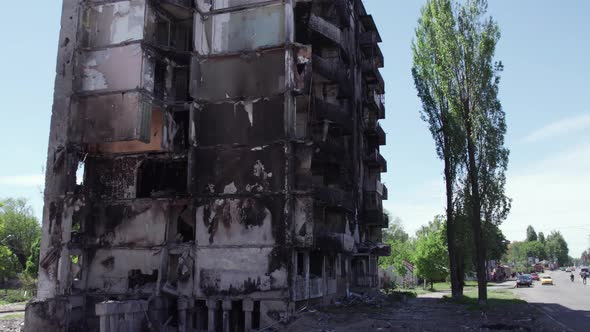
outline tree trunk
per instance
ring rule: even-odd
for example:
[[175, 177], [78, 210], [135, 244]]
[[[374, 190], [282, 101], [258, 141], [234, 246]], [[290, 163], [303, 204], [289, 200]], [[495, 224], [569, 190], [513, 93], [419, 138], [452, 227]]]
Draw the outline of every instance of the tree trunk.
[[487, 302], [487, 287], [486, 282], [487, 276], [485, 264], [485, 248], [482, 236], [481, 215], [481, 200], [479, 190], [478, 174], [475, 153], [475, 145], [473, 141], [471, 119], [467, 118], [465, 119], [466, 125], [467, 147], [469, 168], [468, 172], [471, 188], [471, 207], [472, 211], [471, 216], [471, 221], [476, 254], [476, 267], [478, 283], [478, 301], [480, 305], [485, 305]]
[[[453, 201], [453, 180], [450, 157], [446, 154], [445, 159], [445, 178], [446, 190], [447, 206], [446, 210], [447, 226], [446, 232], [447, 238], [449, 258], [451, 285], [452, 297], [455, 299], [459, 299], [462, 295], [462, 288], [460, 284], [461, 282], [459, 274], [460, 270], [456, 240]], [[448, 154], [448, 150], [444, 153]]]

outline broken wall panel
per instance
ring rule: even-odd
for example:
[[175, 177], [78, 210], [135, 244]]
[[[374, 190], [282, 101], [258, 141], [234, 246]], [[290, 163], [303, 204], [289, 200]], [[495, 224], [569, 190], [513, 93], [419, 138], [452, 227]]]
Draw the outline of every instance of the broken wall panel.
[[156, 289], [161, 260], [162, 250], [139, 250], [117, 249], [97, 249], [88, 265], [88, 270], [82, 272], [87, 274], [86, 288], [89, 290], [97, 290], [109, 294], [141, 293], [150, 294]]
[[[253, 53], [237, 57], [227, 57], [200, 59], [193, 58], [191, 95], [197, 100], [212, 101], [219, 101], [234, 98], [271, 96], [286, 93], [286, 82], [285, 49], [266, 51], [259, 53]], [[224, 80], [218, 80], [217, 77], [224, 77]]]
[[237, 197], [235, 198], [215, 198], [204, 200], [196, 207], [196, 242], [200, 248], [211, 246], [217, 247], [232, 246], [285, 246], [286, 231], [285, 222], [285, 199], [280, 197]]
[[313, 197], [305, 197], [299, 196], [295, 197], [294, 216], [294, 246], [298, 248], [309, 248], [313, 246], [314, 236], [314, 227], [313, 204]]
[[[239, 52], [279, 46], [285, 43], [285, 14], [288, 7], [284, 4], [280, 3], [272, 5], [204, 16], [197, 13], [195, 17], [195, 50], [201, 55], [207, 55]], [[221, 9], [232, 5], [222, 5], [215, 2]]]
[[101, 174], [98, 176], [88, 176], [86, 179], [86, 187], [89, 195], [101, 200], [110, 200], [132, 199], [136, 198], [136, 193], [137, 189], [136, 185], [137, 169], [141, 161], [138, 157], [117, 158], [113, 159], [107, 158], [97, 158], [89, 157], [85, 164], [85, 169], [87, 174]]
[[[110, 92], [145, 88], [149, 91], [153, 90], [153, 79], [148, 78], [154, 74], [151, 69], [143, 64], [144, 58], [148, 56], [145, 55], [141, 45], [137, 44], [133, 44], [124, 46], [88, 52], [83, 52], [81, 59], [81, 69], [82, 73], [79, 84], [81, 92], [89, 93]], [[142, 78], [148, 77], [146, 86], [143, 85]], [[144, 73], [144, 69], [149, 73]]]
[[279, 140], [285, 139], [285, 132], [281, 124], [284, 123], [284, 97], [261, 98], [234, 102], [229, 102], [203, 105], [201, 109], [197, 110], [198, 124], [206, 124], [199, 127], [197, 139], [199, 146], [208, 146], [224, 144], [243, 144], [253, 146], [267, 144]]
[[102, 47], [117, 44], [138, 41], [144, 39], [144, 29], [146, 13], [146, 0], [131, 0], [129, 1], [119, 1], [105, 4], [91, 5], [87, 8], [83, 18], [83, 45], [90, 48]]
[[285, 165], [286, 161], [285, 148], [282, 144], [276, 144], [269, 146], [263, 146], [248, 148], [224, 149], [196, 149], [196, 160], [200, 161], [195, 166], [194, 173], [196, 177], [195, 194], [208, 195], [282, 193], [285, 189]]
[[106, 95], [80, 97], [78, 102], [79, 108], [77, 132], [81, 142], [88, 143], [99, 143], [123, 141], [131, 141], [138, 140], [146, 143], [150, 142], [150, 129], [152, 118], [152, 108], [150, 102], [140, 92], [131, 92]]
[[87, 245], [99, 245], [107, 247], [133, 247], [137, 246], [142, 247], [162, 246], [166, 241], [166, 236], [167, 226], [169, 222], [170, 207], [168, 203], [155, 201], [140, 201], [127, 204], [99, 205], [94, 205], [92, 209], [92, 215], [87, 218], [86, 226], [87, 238]]
[[246, 295], [254, 293], [285, 290], [288, 286], [287, 272], [286, 267], [273, 267], [271, 263], [274, 249], [262, 247], [260, 248], [220, 248], [200, 249], [197, 255], [198, 267], [196, 276], [198, 285], [197, 296]]
[[164, 147], [166, 146], [164, 136], [166, 127], [169, 127], [169, 124], [165, 127], [164, 113], [158, 109], [153, 109], [151, 113], [151, 123], [150, 127], [149, 144], [138, 140], [95, 144], [89, 144], [88, 152], [95, 154], [115, 154], [132, 153], [151, 152], [170, 151], [170, 149]]

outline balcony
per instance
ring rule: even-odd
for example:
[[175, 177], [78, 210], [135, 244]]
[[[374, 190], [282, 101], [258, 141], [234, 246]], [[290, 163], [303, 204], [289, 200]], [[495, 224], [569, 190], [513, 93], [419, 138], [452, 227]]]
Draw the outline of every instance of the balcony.
[[367, 154], [364, 159], [365, 162], [369, 168], [379, 168], [380, 172], [384, 173], [387, 172], [387, 162], [385, 158], [381, 155], [378, 149], [375, 149], [375, 150]]
[[324, 203], [325, 205], [333, 207], [339, 207], [347, 210], [351, 212], [354, 210], [354, 206], [353, 195], [338, 188], [332, 187], [323, 186], [321, 187], [314, 187], [314, 198]]
[[310, 278], [309, 283], [309, 297], [310, 299], [323, 297], [324, 292], [323, 287], [324, 282], [323, 278], [315, 277], [317, 278]]
[[330, 103], [318, 98], [313, 100], [313, 107], [317, 120], [327, 120], [337, 125], [343, 129], [348, 133], [352, 133], [352, 118], [351, 118], [347, 107], [344, 107]]
[[372, 16], [373, 15], [370, 15], [366, 14], [366, 10], [359, 18], [362, 25], [366, 31], [371, 31], [378, 32], [375, 22]]
[[342, 139], [340, 139], [328, 136], [324, 141], [320, 137], [314, 136], [314, 142], [316, 147], [320, 149], [316, 155], [319, 159], [328, 161], [330, 162], [343, 163], [346, 158], [347, 160], [347, 152], [343, 143]]
[[311, 14], [309, 21], [309, 27], [315, 34], [321, 38], [322, 42], [327, 42], [331, 43], [336, 46], [345, 51], [345, 49], [342, 44], [342, 33], [339, 27], [331, 23], [316, 15]]
[[154, 1], [152, 5], [158, 6], [176, 19], [179, 20], [187, 20], [192, 18], [193, 13], [192, 4], [192, 0], [161, 0], [159, 1]]
[[362, 216], [364, 225], [380, 227], [381, 228], [387, 228], [388, 226], [389, 220], [385, 214], [383, 214], [382, 210], [376, 210], [368, 211], [366, 209]]
[[372, 89], [366, 89], [364, 101], [365, 107], [372, 111], [376, 113], [378, 119], [385, 119], [385, 99], [383, 94], [379, 94], [376, 90]]
[[315, 238], [315, 247], [321, 251], [341, 253], [344, 252], [353, 252], [355, 243], [354, 237], [350, 235], [342, 233], [324, 233], [326, 232], [318, 234]]
[[339, 58], [325, 58], [315, 55], [314, 54], [312, 62], [314, 71], [326, 79], [335, 83], [339, 84], [340, 90], [339, 94], [344, 97], [348, 97], [351, 96], [353, 90], [351, 81], [350, 76], [345, 66]]
[[353, 281], [354, 285], [354, 286], [362, 288], [370, 288], [377, 287], [378, 285], [378, 276], [376, 275], [362, 275], [360, 276], [355, 276]]
[[365, 181], [364, 186], [364, 190], [367, 192], [373, 192], [379, 194], [383, 198], [384, 186], [380, 181], [380, 180], [373, 179], [371, 180]]
[[383, 209], [382, 201], [383, 197], [375, 191], [364, 191], [364, 210], [367, 212], [379, 212], [379, 215], [375, 216], [371, 216], [375, 219], [382, 219]]
[[371, 48], [375, 45], [382, 42], [382, 40], [378, 32], [376, 31], [369, 31], [367, 32], [361, 33], [360, 37], [359, 38], [359, 43], [362, 49], [363, 48]]
[[368, 86], [372, 88], [380, 94], [384, 94], [384, 90], [385, 86], [384, 80], [378, 68], [378, 64], [373, 60], [363, 60], [361, 66], [363, 73], [363, 77]]
[[365, 242], [360, 244], [359, 243], [358, 250], [359, 254], [371, 254], [382, 257], [391, 255], [391, 248], [389, 245], [381, 243]]
[[386, 135], [383, 129], [380, 125], [378, 120], [374, 117], [370, 116], [365, 116], [365, 134], [370, 138], [376, 140], [377, 144], [381, 146], [386, 145]]

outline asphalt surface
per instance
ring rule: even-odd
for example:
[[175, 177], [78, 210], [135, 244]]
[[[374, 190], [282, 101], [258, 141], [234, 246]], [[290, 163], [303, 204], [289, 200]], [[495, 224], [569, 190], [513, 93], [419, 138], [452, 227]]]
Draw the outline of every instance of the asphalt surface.
[[590, 331], [590, 278], [587, 285], [583, 285], [582, 280], [579, 276], [579, 270], [574, 272], [575, 276], [574, 283], [570, 279], [570, 273], [559, 271], [546, 272], [545, 274], [551, 275], [554, 282], [554, 286], [542, 286], [540, 281], [534, 281], [533, 287], [529, 288], [514, 288], [513, 291], [525, 300], [537, 308], [565, 331]]

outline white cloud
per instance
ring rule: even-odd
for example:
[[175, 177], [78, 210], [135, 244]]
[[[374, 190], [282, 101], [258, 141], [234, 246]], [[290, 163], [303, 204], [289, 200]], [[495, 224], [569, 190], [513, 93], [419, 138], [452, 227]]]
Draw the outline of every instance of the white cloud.
[[570, 134], [590, 129], [590, 114], [583, 114], [566, 118], [545, 126], [532, 132], [525, 137], [521, 140], [526, 143], [533, 143], [564, 135], [570, 135]]
[[547, 235], [551, 230], [558, 230], [562, 232], [570, 248], [570, 255], [576, 257], [589, 246], [590, 224], [589, 217], [590, 197], [590, 144], [578, 146], [536, 162], [532, 160], [529, 167], [508, 174], [507, 185], [507, 194], [513, 198], [512, 210], [508, 218], [501, 227], [510, 240], [524, 240], [527, 225], [532, 225], [537, 232], [542, 231]]
[[40, 174], [26, 175], [4, 176], [0, 176], [0, 185], [27, 187], [42, 186], [44, 183], [44, 175]]
[[[542, 231], [547, 235], [554, 230], [560, 230], [569, 246], [571, 256], [576, 257], [590, 245], [590, 142], [557, 153], [541, 156], [536, 160], [528, 160], [526, 168], [510, 169], [507, 175], [507, 193], [513, 200], [511, 213], [501, 227], [507, 238], [512, 241], [524, 240], [527, 226], [532, 224], [537, 232]], [[426, 180], [412, 187], [397, 191], [390, 190], [390, 200], [383, 203], [392, 214], [401, 218], [408, 233], [412, 234], [435, 215], [444, 213], [445, 203], [444, 183], [437, 178], [430, 181]]]

